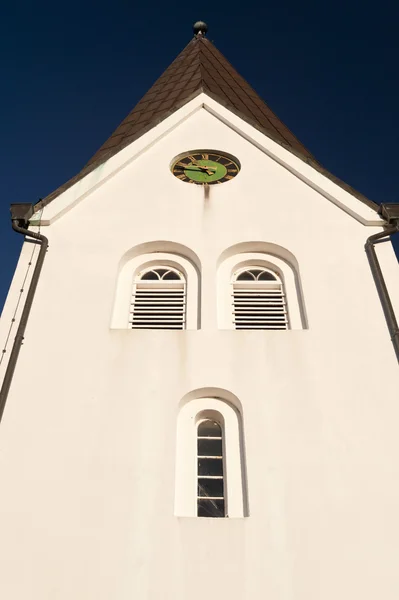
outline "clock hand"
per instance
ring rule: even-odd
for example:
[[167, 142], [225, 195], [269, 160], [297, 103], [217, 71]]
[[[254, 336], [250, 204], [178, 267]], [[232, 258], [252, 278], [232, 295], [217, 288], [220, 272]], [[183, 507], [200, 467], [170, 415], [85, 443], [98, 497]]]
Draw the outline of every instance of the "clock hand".
[[[183, 170], [189, 170], [197, 172], [203, 172], [204, 170], [204, 168], [197, 168], [193, 165], [192, 167], [187, 167]], [[207, 170], [205, 172], [209, 175], [213, 175], [214, 173]]]
[[[201, 172], [205, 172], [206, 174], [210, 176], [214, 174], [214, 171], [208, 169], [207, 167], [198, 165], [198, 167], [196, 168], [200, 169]], [[191, 170], [195, 170], [197, 169], [193, 169]]]
[[[203, 170], [206, 170], [207, 174], [210, 175], [215, 174], [211, 171], [216, 171], [216, 168], [211, 167], [203, 165], [200, 164], [197, 160], [193, 158], [192, 161], [194, 164]], [[210, 171], [212, 172], [209, 172]]]
[[207, 172], [205, 173], [209, 175], [209, 176], [214, 174], [214, 171], [213, 171], [208, 168], [204, 166], [199, 166], [199, 167], [201, 170]]
[[201, 171], [205, 171], [208, 175], [212, 175], [215, 173], [216, 169], [217, 168], [202, 166], [204, 165], [193, 165], [192, 163], [191, 167], [188, 165], [184, 167], [183, 167], [179, 165], [179, 168], [183, 170], [189, 170], [196, 171], [200, 170]]

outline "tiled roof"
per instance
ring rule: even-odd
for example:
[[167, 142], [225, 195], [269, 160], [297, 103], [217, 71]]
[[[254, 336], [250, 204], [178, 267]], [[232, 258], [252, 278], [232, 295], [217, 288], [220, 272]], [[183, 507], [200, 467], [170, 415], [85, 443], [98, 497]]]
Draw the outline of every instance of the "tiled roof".
[[378, 205], [335, 177], [322, 167], [305, 147], [279, 119], [209, 40], [199, 35], [194, 37], [117, 128], [79, 173], [36, 205], [36, 210], [46, 205], [63, 192], [129, 144], [137, 139], [200, 93], [204, 92], [221, 104], [296, 155], [372, 208], [378, 211]]

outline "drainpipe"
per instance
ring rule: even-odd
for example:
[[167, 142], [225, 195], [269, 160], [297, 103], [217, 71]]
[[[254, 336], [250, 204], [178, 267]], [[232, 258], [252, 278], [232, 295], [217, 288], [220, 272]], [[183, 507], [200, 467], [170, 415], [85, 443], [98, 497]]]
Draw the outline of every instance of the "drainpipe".
[[40, 245], [40, 249], [37, 261], [35, 266], [16, 334], [0, 392], [0, 423], [2, 418], [12, 380], [20, 351], [23, 341], [25, 331], [32, 305], [41, 271], [48, 246], [48, 239], [43, 235], [28, 230], [29, 224], [29, 220], [33, 213], [33, 205], [29, 204], [12, 204], [11, 209], [12, 227], [14, 231], [28, 237], [36, 240]]
[[379, 210], [379, 214], [386, 220], [388, 227], [383, 231], [370, 236], [367, 240], [365, 245], [365, 249], [384, 313], [391, 339], [396, 355], [399, 362], [399, 327], [389, 295], [374, 245], [382, 240], [386, 241], [388, 237], [399, 231], [399, 203], [397, 204], [382, 204]]

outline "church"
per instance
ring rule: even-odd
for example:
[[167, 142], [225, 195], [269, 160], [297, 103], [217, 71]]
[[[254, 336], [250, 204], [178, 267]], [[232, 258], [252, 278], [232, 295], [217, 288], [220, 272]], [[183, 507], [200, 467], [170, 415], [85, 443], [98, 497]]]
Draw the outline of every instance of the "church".
[[79, 173], [37, 204], [12, 204], [11, 225], [24, 242], [1, 319], [0, 336], [3, 358], [0, 369], [0, 599], [14, 600], [204, 600], [207, 593], [222, 600], [395, 600], [399, 598], [399, 406], [396, 381], [399, 355], [399, 268], [389, 237], [399, 230], [399, 205], [374, 203], [326, 170], [207, 38], [207, 24], [196, 22], [193, 38]]

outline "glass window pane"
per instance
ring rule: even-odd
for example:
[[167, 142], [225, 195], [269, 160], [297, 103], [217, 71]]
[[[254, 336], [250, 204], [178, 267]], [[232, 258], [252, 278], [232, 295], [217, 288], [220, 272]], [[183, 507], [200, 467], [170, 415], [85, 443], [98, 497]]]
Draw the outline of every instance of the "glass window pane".
[[165, 280], [180, 280], [180, 279], [179, 275], [176, 272], [170, 271], [164, 275], [162, 279]]
[[215, 459], [199, 458], [198, 461], [198, 475], [219, 476], [223, 476], [223, 463], [222, 459]]
[[162, 279], [163, 275], [168, 272], [168, 269], [156, 269], [156, 273], [157, 273], [160, 279]]
[[237, 276], [237, 281], [254, 281], [255, 278], [254, 277], [250, 271], [246, 271]]
[[210, 479], [198, 478], [198, 491], [197, 495], [203, 497], [215, 497], [219, 498], [223, 497], [223, 491], [224, 487], [223, 483], [223, 479]]
[[265, 271], [259, 275], [258, 280], [263, 280], [261, 281], [270, 280], [276, 280], [276, 278], [272, 273], [268, 272]]
[[214, 500], [198, 499], [198, 517], [225, 517], [224, 500]]
[[222, 439], [198, 439], [198, 456], [222, 456]]
[[220, 425], [216, 422], [211, 420], [205, 420], [199, 424], [198, 429], [198, 436], [205, 437], [221, 437], [222, 433]]
[[146, 273], [141, 277], [141, 280], [159, 280], [158, 274], [154, 271], [150, 271]]

